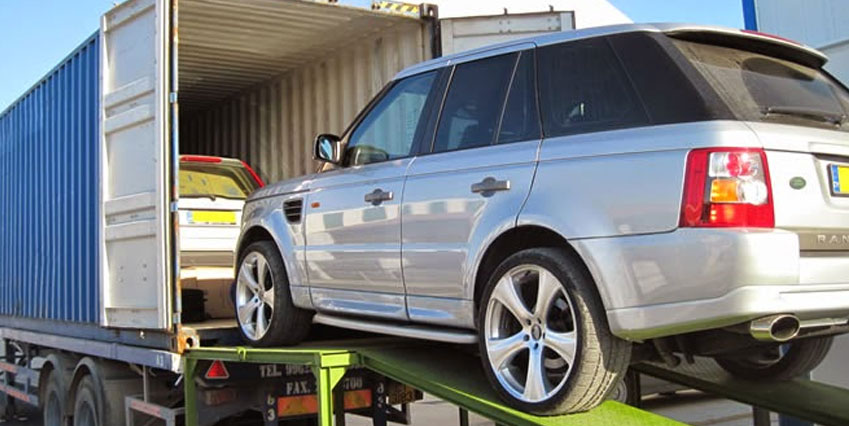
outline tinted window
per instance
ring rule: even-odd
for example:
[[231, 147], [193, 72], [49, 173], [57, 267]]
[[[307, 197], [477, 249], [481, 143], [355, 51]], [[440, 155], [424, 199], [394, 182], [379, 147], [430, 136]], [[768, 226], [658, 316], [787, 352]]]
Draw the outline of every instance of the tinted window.
[[[745, 120], [780, 122], [799, 125], [835, 127], [828, 120], [849, 114], [849, 95], [846, 90], [823, 71], [783, 59], [733, 48], [678, 40], [674, 42], [696, 69], [702, 75], [738, 118]], [[843, 130], [849, 129], [844, 123]]]
[[653, 124], [663, 124], [733, 118], [728, 110], [718, 97], [698, 90], [696, 85], [689, 77], [692, 67], [666, 36], [662, 34], [645, 32], [633, 32], [613, 35], [607, 38], [626, 70], [640, 99], [643, 103]]
[[506, 143], [540, 138], [539, 120], [537, 112], [533, 51], [522, 52], [513, 78], [504, 112], [498, 137], [498, 143]]
[[631, 87], [627, 76], [606, 40], [603, 37], [548, 46], [538, 49], [538, 67], [540, 98], [545, 135], [549, 137], [635, 126], [648, 124], [648, 119]]
[[509, 54], [457, 65], [443, 107], [434, 144], [434, 152], [469, 148], [492, 144], [516, 60], [517, 54]]
[[386, 94], [365, 117], [351, 135], [345, 151], [345, 164], [350, 165], [359, 165], [410, 156], [411, 152], [424, 107], [437, 73], [435, 71], [410, 77], [399, 82], [389, 90]]

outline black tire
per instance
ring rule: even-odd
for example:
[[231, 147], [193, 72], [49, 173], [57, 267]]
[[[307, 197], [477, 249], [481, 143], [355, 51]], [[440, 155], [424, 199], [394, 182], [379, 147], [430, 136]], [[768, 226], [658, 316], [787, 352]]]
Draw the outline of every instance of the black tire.
[[0, 424], [14, 419], [14, 405], [10, 401], [12, 397], [6, 394], [2, 394], [0, 397]]
[[59, 373], [55, 371], [51, 371], [46, 380], [45, 388], [41, 396], [41, 406], [43, 426], [65, 426], [64, 417], [68, 412], [66, 405], [66, 400], [68, 391], [60, 379]]
[[733, 356], [715, 357], [716, 362], [725, 370], [736, 377], [751, 380], [766, 380], [787, 381], [807, 375], [822, 362], [830, 350], [833, 340], [833, 336], [796, 339], [788, 343], [772, 345], [757, 352]]
[[[512, 406], [522, 411], [539, 415], [552, 415], [588, 411], [606, 400], [627, 372], [631, 351], [630, 343], [613, 336], [608, 325], [605, 312], [593, 280], [582, 263], [565, 250], [557, 248], [533, 248], [520, 251], [508, 257], [491, 273], [479, 304], [478, 321], [480, 332], [479, 345], [484, 371], [491, 384], [502, 399]], [[578, 333], [574, 362], [562, 386], [556, 393], [539, 402], [526, 402], [515, 397], [502, 387], [490, 364], [484, 329], [486, 310], [499, 279], [508, 272], [522, 265], [536, 265], [552, 273], [560, 282], [573, 305], [575, 320], [574, 328]]]
[[84, 376], [78, 384], [75, 395], [73, 415], [73, 426], [107, 426], [104, 417], [105, 404], [95, 385], [93, 378], [90, 376]]
[[634, 370], [629, 369], [624, 378], [615, 387], [608, 399], [635, 407], [640, 408], [642, 404], [642, 399], [640, 381], [640, 374]]
[[[243, 340], [251, 346], [262, 347], [295, 345], [304, 340], [309, 333], [313, 313], [295, 306], [292, 300], [288, 278], [284, 264], [276, 246], [272, 241], [259, 241], [251, 244], [240, 254], [237, 273], [237, 278], [243, 266], [243, 260], [253, 252], [257, 252], [265, 258], [268, 264], [270, 272], [270, 283], [273, 287], [274, 293], [274, 304], [273, 311], [268, 324], [268, 329], [260, 339], [255, 340], [245, 334], [240, 325]], [[237, 321], [241, 324], [238, 313], [238, 307], [234, 296], [234, 303]]]

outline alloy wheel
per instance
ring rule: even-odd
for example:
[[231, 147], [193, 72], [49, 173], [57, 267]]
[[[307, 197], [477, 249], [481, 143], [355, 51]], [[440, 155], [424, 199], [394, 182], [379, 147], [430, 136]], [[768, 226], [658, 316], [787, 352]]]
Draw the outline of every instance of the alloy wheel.
[[268, 331], [273, 313], [275, 296], [273, 278], [266, 258], [261, 253], [254, 251], [245, 256], [240, 266], [236, 288], [236, 307], [239, 323], [245, 336], [252, 340], [260, 340]]
[[564, 385], [569, 377], [576, 359], [580, 337], [572, 301], [558, 278], [548, 270], [538, 265], [527, 264], [518, 266], [510, 270], [500, 278], [491, 294], [486, 308], [484, 330], [485, 345], [490, 366], [502, 388], [518, 400], [528, 403], [542, 402], [556, 394]]

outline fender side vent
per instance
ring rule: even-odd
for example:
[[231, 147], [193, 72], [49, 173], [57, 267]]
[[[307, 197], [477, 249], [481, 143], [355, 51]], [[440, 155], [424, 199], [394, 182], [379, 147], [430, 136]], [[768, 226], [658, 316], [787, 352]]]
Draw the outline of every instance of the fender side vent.
[[303, 206], [303, 199], [299, 199], [285, 200], [283, 207], [284, 212], [285, 216], [290, 223], [298, 223], [301, 221]]

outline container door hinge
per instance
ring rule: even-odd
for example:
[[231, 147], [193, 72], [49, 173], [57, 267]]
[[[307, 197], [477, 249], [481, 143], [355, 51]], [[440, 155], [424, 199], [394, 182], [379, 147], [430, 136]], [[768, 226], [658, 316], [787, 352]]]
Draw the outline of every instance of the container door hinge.
[[169, 102], [173, 104], [177, 103], [178, 97], [177, 92], [170, 92], [169, 97]]

